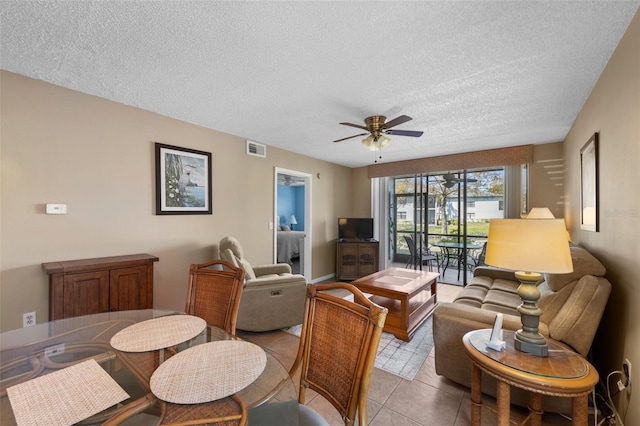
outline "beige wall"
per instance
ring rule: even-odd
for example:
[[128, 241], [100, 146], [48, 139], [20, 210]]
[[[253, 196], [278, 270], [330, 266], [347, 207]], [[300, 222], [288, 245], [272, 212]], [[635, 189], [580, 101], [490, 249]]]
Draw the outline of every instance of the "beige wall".
[[[569, 225], [572, 239], [590, 250], [606, 265], [608, 278], [613, 284], [612, 294], [593, 348], [594, 358], [602, 377], [614, 370], [620, 370], [625, 356], [634, 364], [636, 383], [640, 378], [637, 372], [640, 365], [640, 273], [638, 266], [640, 259], [640, 192], [637, 188], [640, 178], [640, 11], [634, 18], [576, 120], [565, 141], [565, 155], [570, 173], [566, 189], [567, 202], [565, 217]], [[595, 132], [599, 132], [600, 142], [599, 146], [600, 198], [599, 203], [600, 229], [599, 233], [580, 230], [580, 149]], [[628, 408], [625, 424], [632, 425], [640, 424], [640, 397], [636, 388]], [[626, 409], [628, 401], [623, 398], [618, 403], [623, 413]]]
[[557, 219], [564, 217], [564, 180], [566, 169], [566, 162], [564, 158], [563, 142], [549, 144], [535, 145], [533, 153], [533, 161], [529, 166], [529, 177], [528, 210], [534, 207], [548, 207]]
[[[337, 217], [351, 215], [358, 202], [351, 197], [351, 169], [270, 147], [266, 159], [246, 156], [244, 139], [2, 71], [0, 75], [1, 103], [1, 218], [0, 329], [4, 331], [22, 326], [22, 312], [36, 311], [39, 323], [48, 320], [48, 281], [41, 268], [43, 262], [128, 254], [145, 252], [156, 255], [154, 306], [163, 309], [184, 309], [189, 263], [211, 260], [214, 245], [225, 235], [235, 236], [242, 242], [247, 257], [253, 264], [270, 263], [273, 258], [273, 237], [267, 223], [274, 219], [274, 166], [306, 172], [312, 174], [313, 254], [312, 270], [314, 279], [334, 274], [334, 240], [337, 236]], [[154, 145], [155, 141], [211, 152], [213, 171], [213, 215], [154, 216]], [[44, 203], [66, 203], [69, 213], [61, 216], [44, 214]]]
[[355, 203], [353, 213], [353, 217], [369, 217], [372, 215], [371, 196], [371, 180], [368, 176], [367, 167], [362, 167], [360, 168], [352, 169], [352, 196]]

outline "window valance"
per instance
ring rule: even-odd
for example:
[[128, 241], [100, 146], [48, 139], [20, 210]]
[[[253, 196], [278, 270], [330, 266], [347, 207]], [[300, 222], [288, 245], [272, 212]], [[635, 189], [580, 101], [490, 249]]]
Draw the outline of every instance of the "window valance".
[[533, 157], [533, 144], [513, 147], [487, 150], [456, 154], [385, 163], [376, 164], [368, 166], [368, 177], [372, 178], [422, 173], [453, 171], [460, 170], [524, 164], [532, 163]]

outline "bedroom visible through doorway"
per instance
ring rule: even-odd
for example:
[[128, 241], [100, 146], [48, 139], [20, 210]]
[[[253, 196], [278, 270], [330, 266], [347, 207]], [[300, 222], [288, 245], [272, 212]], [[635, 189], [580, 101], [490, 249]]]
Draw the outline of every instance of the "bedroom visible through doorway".
[[287, 263], [291, 265], [293, 272], [303, 274], [310, 281], [311, 275], [311, 174], [280, 168], [275, 168], [274, 230], [274, 262], [279, 263]]

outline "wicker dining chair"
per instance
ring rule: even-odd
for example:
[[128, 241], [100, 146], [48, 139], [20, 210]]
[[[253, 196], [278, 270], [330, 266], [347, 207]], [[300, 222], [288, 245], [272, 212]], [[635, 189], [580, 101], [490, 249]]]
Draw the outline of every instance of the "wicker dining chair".
[[244, 270], [222, 260], [215, 260], [204, 264], [191, 264], [190, 269], [185, 313], [203, 318], [209, 324], [223, 329], [231, 334], [235, 334], [237, 317], [244, 283]]
[[[358, 424], [363, 426], [367, 424], [367, 394], [382, 331], [388, 310], [371, 302], [354, 285], [343, 283], [335, 283], [320, 285], [308, 284], [304, 319], [297, 356], [290, 371], [292, 378], [300, 368], [299, 404], [301, 425], [328, 424], [320, 415], [304, 404], [307, 389], [314, 390], [332, 404], [339, 412], [346, 425], [353, 425], [357, 410], [358, 414]], [[347, 290], [353, 294], [354, 302], [341, 298], [326, 291], [339, 289]]]

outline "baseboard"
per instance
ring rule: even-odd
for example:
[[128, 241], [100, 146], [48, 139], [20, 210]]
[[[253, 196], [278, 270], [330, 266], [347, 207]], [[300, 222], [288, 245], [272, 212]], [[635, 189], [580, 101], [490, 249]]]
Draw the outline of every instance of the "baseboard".
[[335, 273], [320, 277], [312, 280], [311, 283], [315, 284], [321, 282], [327, 281], [335, 278]]

